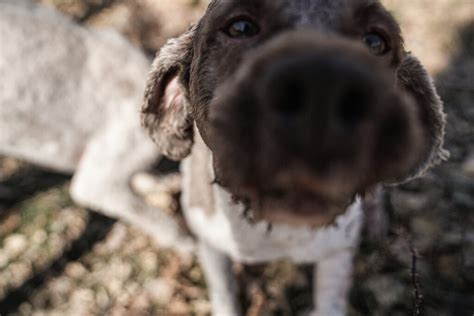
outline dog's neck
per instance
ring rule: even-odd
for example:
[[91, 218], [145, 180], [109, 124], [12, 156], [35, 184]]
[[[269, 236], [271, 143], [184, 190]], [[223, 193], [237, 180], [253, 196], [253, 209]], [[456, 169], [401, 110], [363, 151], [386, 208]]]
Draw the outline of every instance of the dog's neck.
[[194, 143], [191, 154], [183, 165], [182, 167], [188, 169], [182, 171], [186, 173], [186, 178], [189, 183], [184, 184], [190, 188], [188, 199], [188, 207], [193, 208], [197, 207], [203, 209], [209, 215], [215, 214], [215, 198], [212, 186], [215, 179], [215, 174], [212, 165], [212, 153], [205, 143], [196, 125], [194, 127]]

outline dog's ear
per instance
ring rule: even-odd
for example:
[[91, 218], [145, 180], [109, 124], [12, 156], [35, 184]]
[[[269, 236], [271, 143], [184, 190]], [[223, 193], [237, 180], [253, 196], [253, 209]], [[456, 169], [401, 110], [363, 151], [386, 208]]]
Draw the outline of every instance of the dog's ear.
[[183, 81], [188, 79], [189, 65], [192, 55], [193, 40], [196, 30], [194, 25], [189, 30], [177, 38], [169, 40], [157, 55], [152, 65], [151, 71], [148, 77], [142, 110], [142, 123], [163, 154], [172, 160], [180, 160], [189, 155], [193, 142], [193, 121]]
[[423, 175], [428, 169], [449, 158], [449, 152], [443, 148], [446, 120], [446, 116], [443, 110], [443, 104], [434, 87], [433, 80], [417, 58], [410, 53], [406, 53], [403, 57], [401, 64], [398, 71], [398, 78], [400, 86], [413, 98], [418, 107], [418, 111], [422, 125], [422, 130], [425, 135], [425, 139], [427, 142], [423, 148], [423, 152], [420, 159], [407, 177], [399, 180], [404, 182]]

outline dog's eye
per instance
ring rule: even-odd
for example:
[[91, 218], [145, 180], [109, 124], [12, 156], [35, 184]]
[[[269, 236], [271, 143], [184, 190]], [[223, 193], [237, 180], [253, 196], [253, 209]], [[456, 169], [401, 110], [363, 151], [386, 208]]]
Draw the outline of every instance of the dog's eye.
[[363, 40], [365, 44], [373, 54], [378, 55], [383, 55], [387, 53], [390, 50], [388, 45], [385, 39], [380, 35], [376, 33], [367, 33], [366, 35], [365, 33]]
[[258, 34], [259, 33], [259, 29], [257, 25], [256, 25], [252, 22], [246, 19], [239, 19], [241, 20], [234, 21], [225, 29], [225, 33], [230, 37], [235, 38], [245, 38], [254, 36]]

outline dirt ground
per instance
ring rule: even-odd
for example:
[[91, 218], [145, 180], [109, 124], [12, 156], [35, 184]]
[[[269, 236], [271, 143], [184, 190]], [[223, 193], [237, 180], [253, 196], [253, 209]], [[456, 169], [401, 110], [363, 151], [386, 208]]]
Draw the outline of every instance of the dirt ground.
[[[350, 293], [351, 315], [397, 315], [474, 316], [474, 0], [384, 0], [388, 7], [400, 20], [408, 48], [418, 55], [434, 76], [448, 114], [447, 147], [451, 153], [450, 161], [434, 169], [423, 178], [398, 187], [387, 188], [384, 200], [390, 219], [389, 232], [375, 239], [365, 236], [355, 263], [354, 284]], [[0, 315], [208, 315], [210, 308], [201, 271], [194, 258], [182, 258], [172, 251], [163, 249], [137, 229], [74, 205], [67, 194], [69, 177], [42, 170], [10, 158], [0, 157]], [[199, 16], [205, 6], [204, 1], [192, 0], [37, 0], [43, 4], [54, 6], [81, 23], [93, 27], [111, 27], [117, 29], [151, 56], [168, 37], [177, 35]], [[236, 266], [243, 287], [242, 300], [248, 315], [295, 315], [311, 307], [311, 267], [296, 267], [286, 261], [265, 266], [249, 267]]]

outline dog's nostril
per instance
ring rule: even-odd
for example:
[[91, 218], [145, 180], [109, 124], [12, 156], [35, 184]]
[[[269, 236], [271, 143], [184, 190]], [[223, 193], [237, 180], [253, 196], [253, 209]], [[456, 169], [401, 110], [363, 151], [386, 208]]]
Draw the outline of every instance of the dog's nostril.
[[307, 65], [305, 60], [301, 60], [298, 56], [281, 60], [274, 62], [270, 68], [265, 72], [262, 82], [262, 102], [267, 106], [267, 110], [272, 114], [277, 116], [281, 120], [287, 123], [291, 122], [295, 123], [302, 115], [308, 105], [308, 98], [311, 94], [312, 87], [310, 83], [311, 79], [312, 73], [307, 70]]
[[[261, 87], [259, 91], [261, 96], [261, 104], [265, 105], [265, 109], [269, 114], [278, 118], [276, 122], [285, 128], [289, 123], [294, 125], [298, 123], [301, 131], [307, 128], [325, 128], [331, 126], [344, 132], [352, 131], [362, 124], [370, 115], [378, 94], [376, 87], [380, 86], [365, 65], [356, 63], [345, 56], [330, 56], [311, 53], [312, 54], [290, 56], [273, 63], [263, 74]], [[316, 121], [321, 122], [315, 125]]]
[[278, 87], [274, 87], [275, 91], [273, 93], [275, 97], [272, 103], [273, 110], [279, 115], [285, 118], [290, 118], [295, 116], [301, 111], [304, 106], [305, 101], [303, 88], [300, 83], [294, 81], [290, 81], [284, 86]]
[[351, 131], [355, 128], [361, 123], [369, 116], [371, 99], [370, 94], [363, 90], [357, 87], [349, 87], [341, 96], [338, 101], [336, 108], [336, 119], [339, 127], [347, 131]]

